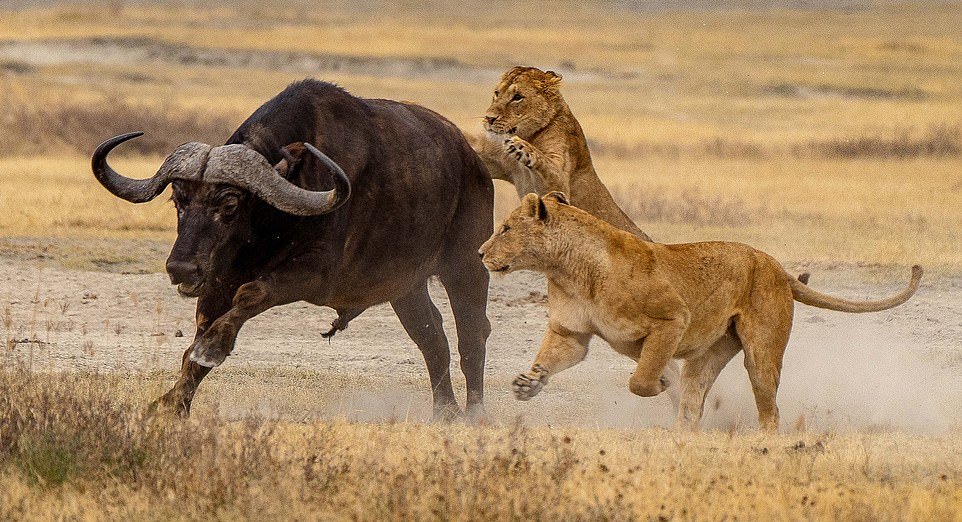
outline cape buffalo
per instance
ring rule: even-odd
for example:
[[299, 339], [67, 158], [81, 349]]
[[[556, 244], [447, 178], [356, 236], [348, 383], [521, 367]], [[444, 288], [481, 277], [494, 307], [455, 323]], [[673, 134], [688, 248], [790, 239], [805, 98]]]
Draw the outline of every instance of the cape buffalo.
[[232, 351], [239, 328], [249, 319], [272, 307], [298, 301], [333, 307], [339, 315], [326, 336], [345, 328], [349, 320], [375, 304], [390, 302], [402, 325], [424, 356], [432, 387], [435, 417], [447, 417], [459, 411], [450, 380], [450, 353], [440, 314], [429, 297], [427, 281], [436, 274], [447, 291], [456, 322], [461, 368], [467, 384], [467, 413], [472, 416], [482, 413], [485, 344], [491, 328], [486, 315], [488, 275], [475, 252], [493, 230], [493, 186], [480, 161], [455, 125], [422, 106], [386, 100], [359, 98], [334, 85], [313, 79], [294, 83], [254, 112], [221, 147], [191, 142], [176, 148], [152, 178], [137, 181], [118, 174], [105, 161], [112, 148], [143, 133], [121, 134], [102, 143], [91, 157], [94, 176], [114, 195], [134, 203], [152, 200], [171, 184], [178, 217], [176, 239], [165, 268], [183, 296], [197, 297], [195, 337], [184, 354], [180, 376], [173, 388], [151, 406], [187, 415], [199, 382]]

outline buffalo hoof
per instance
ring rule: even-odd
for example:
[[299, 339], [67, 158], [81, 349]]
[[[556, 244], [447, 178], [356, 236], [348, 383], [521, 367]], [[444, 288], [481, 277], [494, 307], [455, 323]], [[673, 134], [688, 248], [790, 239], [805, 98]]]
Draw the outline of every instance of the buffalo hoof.
[[218, 345], [207, 341], [202, 337], [195, 342], [193, 346], [189, 357], [191, 361], [201, 366], [208, 368], [214, 368], [222, 364], [227, 357], [228, 353], [220, 349]]
[[483, 425], [490, 424], [491, 420], [488, 416], [482, 404], [471, 404], [466, 407], [465, 416], [466, 422], [473, 425]]
[[454, 422], [463, 418], [463, 414], [458, 406], [455, 402], [454, 404], [448, 404], [435, 407], [432, 418], [432, 422], [449, 423]]

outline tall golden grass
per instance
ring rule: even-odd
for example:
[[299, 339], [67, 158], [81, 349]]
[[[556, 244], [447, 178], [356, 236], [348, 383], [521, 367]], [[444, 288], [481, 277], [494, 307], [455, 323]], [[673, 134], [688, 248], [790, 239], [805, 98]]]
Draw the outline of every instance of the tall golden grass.
[[303, 424], [251, 415], [233, 423], [212, 415], [176, 422], [144, 416], [129, 383], [119, 377], [77, 374], [39, 374], [8, 368], [0, 371], [0, 519], [219, 519], [486, 520], [499, 519], [605, 520], [746, 518], [750, 519], [955, 520], [962, 516], [962, 460], [957, 433], [936, 437], [912, 437], [895, 433], [772, 435], [723, 433], [681, 434], [660, 430], [635, 431], [529, 428], [517, 423], [504, 426], [424, 425], [404, 423], [372, 425], [333, 420]]

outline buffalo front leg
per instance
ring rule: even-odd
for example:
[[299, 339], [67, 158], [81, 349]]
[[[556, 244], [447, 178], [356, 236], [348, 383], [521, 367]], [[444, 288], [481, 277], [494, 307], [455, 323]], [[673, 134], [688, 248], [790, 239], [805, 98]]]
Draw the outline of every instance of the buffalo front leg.
[[552, 376], [581, 362], [587, 354], [588, 346], [592, 334], [571, 331], [556, 323], [549, 321], [549, 328], [545, 335], [538, 353], [530, 370], [517, 376], [511, 385], [516, 399], [525, 401], [530, 399], [539, 393], [547, 382], [548, 377]]
[[247, 320], [276, 305], [291, 301], [281, 300], [274, 294], [272, 286], [266, 282], [259, 280], [241, 285], [234, 296], [230, 310], [221, 316], [212, 323], [209, 329], [197, 338], [191, 346], [189, 360], [203, 367], [212, 368], [220, 365], [232, 351], [239, 330]]
[[[193, 349], [193, 344], [183, 353], [180, 375], [173, 387], [166, 393], [151, 404], [148, 411], [152, 413], [157, 412], [168, 412], [185, 417], [189, 415], [191, 403], [195, 393], [202, 379], [210, 372], [211, 368], [202, 366], [190, 360], [190, 355]], [[198, 299], [195, 316], [196, 328], [194, 339], [195, 343], [208, 329], [215, 319], [219, 317], [229, 309], [231, 301], [229, 294], [212, 296], [202, 296]]]
[[435, 420], [449, 420], [459, 415], [460, 410], [454, 395], [450, 374], [450, 349], [442, 325], [442, 316], [431, 300], [427, 288], [427, 282], [424, 281], [408, 294], [390, 303], [405, 330], [421, 351], [427, 368], [432, 388], [433, 404], [433, 416]]

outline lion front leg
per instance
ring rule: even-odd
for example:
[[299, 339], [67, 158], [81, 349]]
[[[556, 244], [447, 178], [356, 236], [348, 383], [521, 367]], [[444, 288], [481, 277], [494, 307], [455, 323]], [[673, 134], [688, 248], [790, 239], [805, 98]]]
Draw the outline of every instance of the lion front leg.
[[516, 135], [505, 139], [502, 146], [506, 155], [517, 162], [521, 166], [526, 168], [536, 175], [538, 188], [537, 193], [543, 195], [553, 191], [559, 191], [569, 194], [569, 184], [562, 168], [555, 161], [528, 142]]
[[639, 354], [636, 370], [629, 380], [629, 390], [636, 395], [644, 397], [653, 397], [666, 390], [670, 384], [665, 375], [665, 370], [675, 353], [687, 327], [687, 321], [682, 319], [666, 321], [653, 330], [647, 337], [640, 341], [641, 345], [638, 350]]
[[539, 393], [547, 382], [548, 377], [556, 374], [581, 362], [586, 357], [588, 344], [591, 338], [591, 334], [570, 331], [556, 324], [549, 324], [549, 329], [542, 342], [540, 349], [530, 370], [517, 376], [511, 385], [516, 399], [525, 401], [530, 399]]

